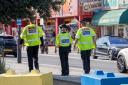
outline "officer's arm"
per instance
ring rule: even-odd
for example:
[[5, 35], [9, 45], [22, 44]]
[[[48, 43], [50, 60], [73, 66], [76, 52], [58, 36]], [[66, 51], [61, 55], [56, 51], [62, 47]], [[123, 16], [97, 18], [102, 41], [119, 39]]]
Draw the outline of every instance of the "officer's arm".
[[77, 30], [77, 32], [75, 38], [74, 49], [75, 49], [77, 42], [78, 44], [78, 40], [80, 37], [80, 30]]
[[42, 28], [40, 27], [38, 27], [39, 35], [39, 37], [45, 36], [45, 34]]
[[96, 36], [93, 36], [93, 41], [96, 47]]
[[76, 38], [75, 40], [74, 47], [75, 49], [77, 42], [78, 44], [78, 39]]
[[43, 37], [44, 36], [40, 37], [41, 45], [44, 43]]
[[26, 29], [28, 28], [23, 28], [22, 33], [21, 31], [20, 37], [21, 39], [25, 39], [26, 37]]
[[73, 40], [71, 34], [70, 37], [70, 44], [72, 44]]
[[20, 46], [21, 48], [24, 43], [24, 39], [26, 38], [26, 28], [23, 28], [23, 29], [20, 35]]
[[93, 41], [95, 45], [96, 48], [96, 34], [94, 30], [92, 29], [91, 28], [92, 33]]
[[56, 43], [55, 41], [56, 47], [57, 47], [61, 46], [60, 45], [59, 35], [57, 35], [56, 38]]

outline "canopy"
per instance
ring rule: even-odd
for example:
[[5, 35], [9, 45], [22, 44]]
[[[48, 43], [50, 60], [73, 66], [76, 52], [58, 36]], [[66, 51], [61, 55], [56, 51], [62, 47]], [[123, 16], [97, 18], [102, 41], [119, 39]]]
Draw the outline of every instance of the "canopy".
[[95, 15], [94, 16], [92, 20], [92, 24], [95, 25], [101, 26], [105, 26], [109, 25], [107, 26], [122, 24], [128, 24], [128, 10], [126, 9], [121, 9], [117, 10], [105, 11], [100, 12]]

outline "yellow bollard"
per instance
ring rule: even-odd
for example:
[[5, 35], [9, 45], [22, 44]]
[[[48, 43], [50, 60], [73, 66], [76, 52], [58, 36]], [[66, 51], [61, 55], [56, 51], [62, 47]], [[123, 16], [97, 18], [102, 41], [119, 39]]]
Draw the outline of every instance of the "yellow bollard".
[[6, 70], [8, 71], [4, 74], [9, 75], [15, 75], [15, 73], [16, 75], [15, 70], [9, 69], [10, 70]]
[[41, 72], [38, 70], [33, 70], [29, 73], [34, 74], [39, 74]]
[[32, 70], [31, 73], [22, 75], [21, 74], [19, 75], [16, 74], [15, 71], [10, 69], [10, 70], [7, 71], [7, 73], [0, 75], [0, 85], [53, 85], [53, 77], [51, 72], [49, 73], [41, 74], [43, 73], [41, 73], [37, 70]]

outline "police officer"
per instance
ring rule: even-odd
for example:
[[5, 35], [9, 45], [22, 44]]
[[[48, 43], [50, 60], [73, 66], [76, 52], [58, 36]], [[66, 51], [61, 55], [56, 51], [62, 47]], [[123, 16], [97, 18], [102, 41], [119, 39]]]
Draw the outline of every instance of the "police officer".
[[41, 43], [41, 42], [40, 38], [44, 36], [45, 35], [41, 27], [37, 26], [36, 23], [36, 19], [34, 18], [32, 19], [31, 20], [31, 24], [28, 25], [24, 27], [24, 29], [22, 31], [20, 36], [22, 41], [24, 41], [24, 45], [27, 46], [27, 53], [28, 61], [29, 71], [30, 73], [32, 69], [33, 71], [33, 61], [34, 63], [35, 69], [39, 70], [38, 57], [38, 50], [39, 46]]
[[57, 35], [56, 40], [56, 45], [59, 49], [59, 53], [61, 64], [62, 71], [61, 69], [62, 74], [60, 75], [65, 76], [69, 75], [69, 66], [68, 59], [69, 49], [70, 51], [69, 47], [72, 42], [72, 40], [71, 35], [67, 32], [67, 28], [68, 28], [65, 24], [60, 27], [61, 28], [61, 32]]
[[92, 49], [94, 49], [96, 45], [95, 35], [96, 37], [96, 35], [94, 31], [92, 31], [94, 30], [89, 27], [87, 27], [88, 23], [87, 25], [88, 22], [84, 19], [80, 21], [82, 27], [78, 29], [78, 30], [75, 37], [76, 38], [74, 46], [75, 49], [76, 43], [77, 43], [79, 50], [80, 48], [81, 58], [83, 63], [83, 67], [85, 74], [88, 74], [90, 71], [90, 58]]

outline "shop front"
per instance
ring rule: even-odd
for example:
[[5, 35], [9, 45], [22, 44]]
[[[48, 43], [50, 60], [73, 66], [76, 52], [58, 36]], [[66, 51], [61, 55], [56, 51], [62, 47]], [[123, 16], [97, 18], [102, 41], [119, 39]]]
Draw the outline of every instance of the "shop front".
[[[63, 17], [51, 18], [45, 22], [45, 28], [44, 26], [45, 29], [44, 30], [46, 34], [46, 36], [49, 42], [48, 43], [49, 46], [53, 46], [55, 43], [55, 37], [60, 31], [59, 26], [63, 24], [66, 24], [71, 27], [71, 31], [73, 32], [77, 30], [75, 29], [78, 29], [78, 22], [77, 24], [78, 20], [78, 17], [76, 16], [68, 16], [70, 17], [66, 16], [68, 17]], [[74, 21], [75, 19], [75, 23]]]
[[101, 29], [101, 36], [107, 35], [114, 36], [118, 36], [128, 38], [128, 32], [127, 34], [128, 30], [128, 9], [119, 9], [115, 10], [107, 11], [102, 11], [98, 13], [95, 15], [94, 16], [92, 20], [92, 24], [95, 26], [99, 26]]

